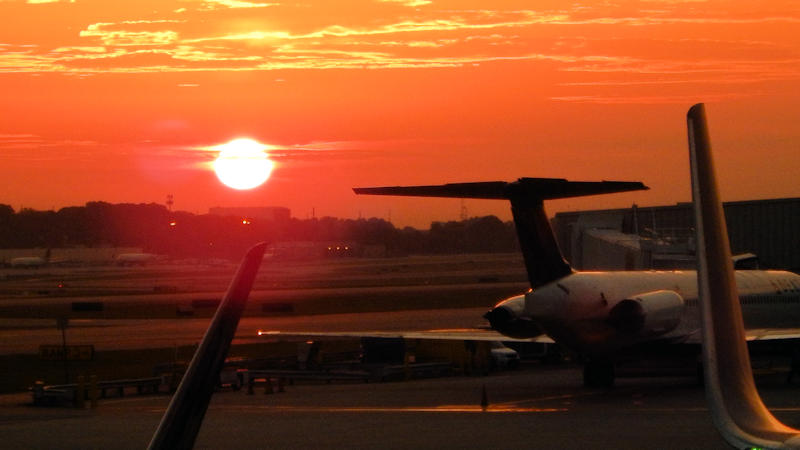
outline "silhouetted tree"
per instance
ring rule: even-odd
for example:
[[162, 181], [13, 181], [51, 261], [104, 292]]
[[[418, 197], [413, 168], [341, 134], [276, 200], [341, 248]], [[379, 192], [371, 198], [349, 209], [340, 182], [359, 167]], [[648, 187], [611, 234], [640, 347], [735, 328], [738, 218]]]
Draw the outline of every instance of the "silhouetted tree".
[[409, 227], [397, 229], [390, 222], [377, 218], [352, 220], [329, 217], [275, 221], [230, 216], [202, 215], [169, 211], [161, 204], [112, 204], [104, 202], [90, 202], [82, 207], [67, 207], [55, 212], [24, 209], [16, 214], [10, 206], [0, 204], [0, 246], [6, 248], [83, 246], [92, 247], [102, 246], [141, 247], [144, 251], [183, 257], [214, 257], [237, 258], [251, 245], [259, 241], [307, 241], [325, 243], [359, 244], [364, 246], [383, 245], [389, 255], [468, 252], [516, 251], [517, 245], [513, 222], [504, 223], [494, 216], [472, 218], [465, 221], [433, 222], [429, 230], [419, 230]]

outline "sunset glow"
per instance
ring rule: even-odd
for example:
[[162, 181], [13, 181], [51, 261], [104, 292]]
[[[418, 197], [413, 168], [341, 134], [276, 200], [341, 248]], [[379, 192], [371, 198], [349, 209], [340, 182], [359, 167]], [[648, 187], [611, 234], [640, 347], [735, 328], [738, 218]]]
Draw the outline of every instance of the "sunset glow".
[[[176, 209], [204, 213], [212, 206], [285, 206], [296, 216], [389, 217], [398, 225], [427, 226], [431, 220], [457, 220], [462, 210], [459, 201], [356, 197], [351, 187], [517, 179], [522, 176], [598, 180], [641, 180], [652, 188], [647, 192], [553, 202], [547, 211], [668, 204], [690, 200], [684, 116], [690, 104], [706, 102], [724, 201], [800, 196], [800, 126], [800, 12], [795, 1], [733, 2], [718, 0], [660, 0], [582, 3], [507, 1], [497, 3], [429, 0], [363, 0], [291, 2], [251, 0], [180, 0], [129, 2], [36, 0], [0, 2], [0, 170], [5, 188], [0, 203], [46, 210], [93, 201], [163, 203], [166, 194], [174, 194]], [[235, 136], [271, 143], [269, 158], [276, 164], [269, 181], [245, 193], [222, 186], [209, 168], [218, 154], [204, 150]], [[464, 205], [470, 216], [492, 214], [511, 219], [506, 203], [467, 200]]]

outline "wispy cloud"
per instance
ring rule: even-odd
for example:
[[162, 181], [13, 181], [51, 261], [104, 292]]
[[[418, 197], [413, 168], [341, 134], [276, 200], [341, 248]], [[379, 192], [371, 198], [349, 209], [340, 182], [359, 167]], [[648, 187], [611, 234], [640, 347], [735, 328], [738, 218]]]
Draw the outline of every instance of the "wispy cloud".
[[565, 70], [572, 71], [605, 72], [623, 72], [649, 74], [679, 74], [702, 73], [745, 73], [771, 71], [776, 71], [783, 66], [790, 66], [797, 67], [800, 63], [800, 59], [778, 60], [706, 60], [702, 61], [680, 60], [660, 60], [656, 59], [648, 60], [633, 58], [611, 58], [592, 61], [592, 64], [573, 67]]
[[256, 2], [237, 0], [205, 0], [202, 7], [199, 9], [212, 10], [222, 8], [236, 9], [245, 8], [262, 8], [274, 6], [278, 6], [280, 3], [270, 3]]
[[142, 28], [154, 25], [154, 24], [162, 26], [168, 24], [174, 25], [180, 21], [172, 20], [156, 20], [152, 21], [144, 20], [138, 20], [136, 21], [125, 21], [118, 23], [114, 23], [102, 22], [89, 25], [85, 30], [80, 31], [79, 35], [83, 37], [98, 38], [105, 46], [162, 46], [172, 44], [178, 42], [178, 32], [169, 29], [156, 31], [142, 30], [137, 30], [137, 28]]
[[14, 146], [21, 145], [27, 145], [33, 143], [41, 142], [41, 138], [39, 136], [32, 134], [16, 134], [11, 133], [7, 134], [0, 134], [0, 147], [6, 148], [10, 148]]
[[[647, 104], [647, 105], [660, 104], [676, 104], [683, 105], [696, 103], [698, 99], [696, 95], [668, 95], [636, 96], [624, 95], [615, 96], [587, 95], [585, 96], [559, 96], [550, 97], [550, 100], [559, 102], [595, 104], [620, 105]], [[757, 96], [759, 92], [752, 92], [728, 93], [723, 94], [703, 93], [703, 102], [713, 102]]]
[[0, 149], [4, 161], [9, 163], [18, 162], [27, 164], [42, 161], [86, 161], [91, 159], [96, 149], [100, 144], [94, 141], [86, 140], [58, 139], [48, 138], [33, 134], [0, 134]]
[[467, 30], [481, 30], [524, 26], [536, 24], [557, 22], [563, 16], [551, 16], [528, 14], [522, 20], [487, 23], [472, 22], [456, 19], [443, 19], [420, 21], [405, 21], [374, 27], [355, 28], [338, 25], [334, 25], [310, 32], [301, 34], [294, 34], [286, 31], [270, 30], [260, 30], [187, 40], [187, 42], [227, 41], [225, 40], [242, 41], [265, 40], [306, 40], [326, 38], [344, 38], [364, 36], [368, 36], [433, 32], [441, 32]]
[[401, 5], [415, 8], [421, 6], [428, 5], [434, 2], [430, 0], [378, 0], [379, 2], [386, 3], [396, 3]]
[[[580, 4], [554, 9], [462, 9], [443, 8], [433, 2], [409, 0], [367, 0], [359, 6], [366, 11], [361, 18], [313, 3], [304, 4], [235, 0], [166, 3], [164, 12], [99, 21], [86, 20], [70, 41], [48, 46], [46, 42], [5, 42], [0, 45], [0, 73], [64, 73], [69, 74], [350, 69], [354, 70], [391, 69], [458, 68], [484, 64], [526, 62], [548, 63], [548, 69], [570, 74], [583, 74], [583, 80], [563, 79], [557, 86], [568, 87], [700, 84], [713, 83], [753, 83], [759, 80], [799, 80], [800, 52], [780, 34], [768, 38], [733, 31], [747, 26], [768, 25], [784, 29], [800, 22], [800, 13], [778, 13], [770, 8], [761, 13], [685, 5], [695, 0], [651, 0], [636, 6]], [[694, 30], [711, 25], [717, 30], [713, 38], [688, 32], [686, 38], [675, 38], [674, 27]], [[642, 44], [641, 33], [630, 30], [648, 27], [648, 46]], [[387, 16], [380, 14], [388, 7], [394, 14]]]
[[74, 140], [52, 139], [33, 134], [15, 134], [0, 134], [0, 148], [7, 149], [24, 149], [46, 147], [70, 146], [81, 147], [98, 145], [97, 141], [85, 140]]

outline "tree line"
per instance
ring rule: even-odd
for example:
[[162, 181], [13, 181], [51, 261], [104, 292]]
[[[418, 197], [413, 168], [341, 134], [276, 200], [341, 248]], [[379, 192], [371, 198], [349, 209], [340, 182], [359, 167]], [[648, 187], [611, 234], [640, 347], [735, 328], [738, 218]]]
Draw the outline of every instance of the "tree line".
[[244, 250], [256, 242], [309, 242], [353, 245], [357, 247], [378, 246], [388, 255], [503, 252], [517, 251], [518, 245], [513, 222], [504, 222], [494, 216], [475, 217], [461, 221], [433, 222], [427, 231], [410, 227], [398, 228], [383, 219], [344, 219], [329, 217], [304, 219], [272, 220], [171, 211], [159, 204], [112, 204], [104, 202], [89, 202], [84, 206], [63, 208], [57, 211], [43, 211], [24, 209], [17, 212], [9, 205], [0, 204], [0, 248], [131, 247], [140, 247], [145, 252], [169, 255], [175, 257], [239, 257]]

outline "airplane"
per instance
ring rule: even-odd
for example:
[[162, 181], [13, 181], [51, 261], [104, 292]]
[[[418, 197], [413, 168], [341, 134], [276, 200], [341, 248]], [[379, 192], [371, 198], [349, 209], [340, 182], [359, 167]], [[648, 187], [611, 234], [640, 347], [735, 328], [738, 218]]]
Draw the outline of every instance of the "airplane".
[[[640, 182], [582, 182], [543, 178], [521, 178], [514, 182], [481, 182], [418, 186], [399, 186], [354, 188], [355, 194], [509, 200], [531, 288], [528, 292], [498, 302], [485, 316], [492, 329], [509, 338], [528, 339], [546, 342], [546, 337], [581, 356], [584, 362], [583, 380], [586, 387], [609, 387], [614, 384], [616, 363], [643, 355], [651, 355], [675, 344], [685, 344], [698, 347], [702, 340], [696, 271], [611, 271], [579, 272], [574, 270], [561, 254], [543, 206], [544, 200], [646, 189]], [[748, 332], [747, 339], [751, 341], [800, 338], [800, 275], [785, 271], [761, 270], [738, 270], [735, 275]]]
[[47, 249], [44, 256], [22, 256], [13, 258], [8, 261], [8, 265], [14, 268], [40, 268], [46, 265], [53, 263], [51, 259], [51, 250]]
[[122, 266], [130, 266], [139, 265], [143, 266], [163, 258], [159, 255], [148, 253], [121, 253], [114, 258], [115, 264]]
[[23, 257], [19, 257], [13, 258], [9, 261], [9, 266], [17, 268], [38, 268], [43, 266], [47, 264], [48, 260], [42, 257], [36, 256], [27, 256]]

